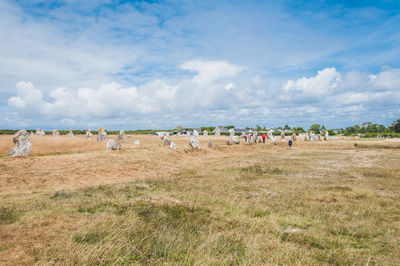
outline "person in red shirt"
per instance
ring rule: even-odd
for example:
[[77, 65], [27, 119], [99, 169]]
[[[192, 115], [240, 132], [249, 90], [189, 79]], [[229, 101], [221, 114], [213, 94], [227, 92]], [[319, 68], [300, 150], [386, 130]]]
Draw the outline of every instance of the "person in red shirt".
[[262, 135], [262, 140], [264, 144], [265, 142], [266, 136], [264, 132]]

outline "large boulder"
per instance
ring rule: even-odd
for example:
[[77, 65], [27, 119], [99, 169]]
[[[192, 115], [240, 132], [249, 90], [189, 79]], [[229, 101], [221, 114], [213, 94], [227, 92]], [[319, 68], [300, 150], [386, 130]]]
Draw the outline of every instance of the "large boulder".
[[233, 136], [232, 139], [233, 144], [240, 144], [240, 140], [239, 136]]
[[107, 136], [107, 134], [105, 130], [103, 129], [105, 128], [100, 128], [98, 132], [97, 139], [98, 142], [102, 142], [106, 140]]
[[120, 132], [118, 136], [118, 141], [121, 143], [125, 143], [125, 138], [124, 131], [122, 130], [120, 130]]
[[21, 156], [27, 156], [31, 155], [32, 147], [32, 141], [31, 141], [29, 133], [25, 130], [19, 130], [18, 132], [13, 135], [12, 140], [14, 144], [14, 146], [10, 152], [9, 155], [10, 157]]
[[120, 150], [121, 147], [119, 142], [115, 140], [111, 139], [109, 139], [107, 143], [106, 148], [108, 150]]
[[192, 149], [196, 149], [200, 148], [200, 144], [196, 137], [192, 136], [190, 139], [189, 143], [192, 148]]

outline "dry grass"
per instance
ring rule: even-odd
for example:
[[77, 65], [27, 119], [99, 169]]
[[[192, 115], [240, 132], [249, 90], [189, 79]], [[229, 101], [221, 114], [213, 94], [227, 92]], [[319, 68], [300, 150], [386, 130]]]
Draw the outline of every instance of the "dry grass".
[[[224, 137], [214, 138], [214, 148], [207, 148], [207, 138], [200, 137], [201, 150], [190, 151], [187, 137], [171, 137], [178, 145], [178, 150], [171, 150], [161, 144], [157, 136], [129, 136], [121, 151], [105, 151], [105, 144], [87, 140], [79, 136], [73, 139], [47, 136], [33, 138], [33, 156], [26, 158], [9, 158], [5, 156], [11, 147], [10, 136], [0, 136], [0, 212], [0, 264], [111, 264], [115, 263], [174, 264], [365, 264], [400, 265], [400, 203], [399, 199], [400, 167], [399, 140], [362, 142], [362, 148], [349, 140], [309, 143], [297, 142], [292, 150], [282, 143], [276, 146], [268, 144], [226, 146]], [[135, 139], [141, 140], [140, 146], [132, 145]]]

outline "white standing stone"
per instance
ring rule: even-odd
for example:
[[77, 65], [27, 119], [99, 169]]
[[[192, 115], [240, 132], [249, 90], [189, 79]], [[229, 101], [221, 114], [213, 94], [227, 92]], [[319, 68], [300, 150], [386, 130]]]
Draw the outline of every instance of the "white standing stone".
[[106, 148], [108, 150], [120, 150], [121, 147], [119, 142], [115, 140], [111, 139], [109, 139], [107, 143]]
[[68, 137], [69, 137], [73, 138], [74, 136], [72, 129], [69, 129]]
[[199, 132], [195, 129], [193, 131], [193, 135], [194, 137], [198, 137], [199, 136]]
[[271, 131], [268, 133], [268, 138], [269, 138], [271, 143], [275, 145], [276, 145], [276, 140]]
[[203, 136], [208, 136], [208, 131], [206, 130], [203, 131]]
[[164, 136], [162, 140], [162, 143], [165, 144], [169, 144], [170, 142], [169, 136]]
[[220, 136], [220, 130], [218, 128], [215, 132], [215, 136]]
[[91, 138], [93, 135], [90, 130], [90, 128], [89, 128], [87, 129], [86, 130], [86, 136], [88, 139], [92, 139]]
[[196, 149], [200, 148], [200, 144], [196, 137], [192, 136], [190, 139], [189, 143], [192, 148], [192, 149]]
[[107, 136], [107, 135], [106, 131], [102, 128], [100, 128], [98, 132], [97, 139], [98, 142], [102, 142], [106, 140]]
[[40, 129], [41, 128], [37, 128], [36, 133], [35, 131], [35, 135], [44, 136], [45, 135], [45, 131]]
[[120, 130], [118, 138], [118, 141], [121, 143], [125, 143], [125, 138], [124, 131], [122, 130]]
[[170, 142], [170, 146], [168, 146], [172, 149], [176, 149], [176, 145], [175, 142], [171, 141], [173, 142]]
[[229, 128], [230, 137], [232, 138], [235, 134], [234, 130], [232, 127], [230, 130]]
[[19, 130], [18, 132], [13, 135], [12, 140], [14, 144], [14, 146], [10, 152], [9, 155], [10, 157], [21, 156], [27, 156], [31, 155], [32, 145], [32, 144], [29, 133], [25, 130]]
[[212, 141], [210, 137], [208, 140], [208, 147], [211, 148], [212, 146]]

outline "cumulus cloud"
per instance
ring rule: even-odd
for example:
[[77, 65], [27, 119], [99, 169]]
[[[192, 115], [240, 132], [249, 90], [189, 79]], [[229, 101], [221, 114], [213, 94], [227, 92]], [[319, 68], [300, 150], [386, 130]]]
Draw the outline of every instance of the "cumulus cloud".
[[200, 86], [207, 86], [218, 80], [235, 76], [241, 71], [245, 69], [245, 67], [232, 64], [226, 61], [204, 61], [196, 60], [192, 61], [188, 61], [180, 65], [182, 69], [199, 72], [192, 80]]
[[[45, 92], [30, 82], [19, 81], [16, 86], [16, 94], [8, 99], [8, 104], [16, 114], [20, 115], [20, 119], [38, 121], [38, 116], [42, 120], [61, 122], [63, 125], [86, 124], [90, 121], [99, 121], [103, 124], [117, 125], [135, 123], [148, 126], [167, 125], [173, 126], [186, 123], [217, 124], [233, 124], [246, 126], [252, 123], [261, 124], [266, 122], [280, 124], [301, 119], [302, 123], [312, 123], [329, 119], [353, 119], [366, 117], [362, 120], [371, 120], [371, 115], [381, 117], [382, 105], [388, 106], [392, 117], [399, 113], [400, 87], [396, 87], [399, 70], [388, 70], [374, 74], [355, 72], [340, 72], [333, 68], [326, 68], [317, 72], [315, 76], [286, 81], [282, 87], [272, 87], [265, 85], [265, 80], [251, 78], [237, 86], [239, 74], [243, 68], [227, 62], [195, 61], [189, 61], [181, 65], [184, 68], [191, 66], [196, 72], [192, 78], [170, 81], [155, 79], [138, 86], [124, 86], [118, 83], [107, 83], [95, 88], [74, 88], [61, 87]], [[204, 75], [210, 70], [206, 66], [212, 66], [223, 69], [210, 78]], [[312, 101], [307, 98], [310, 93]]]
[[[8, 105], [25, 116], [31, 116], [42, 115], [49, 118], [70, 119], [68, 118], [79, 119], [124, 117], [131, 115], [163, 114], [180, 111], [186, 112], [196, 109], [207, 109], [224, 108], [233, 97], [231, 90], [235, 87], [233, 83], [219, 84], [215, 81], [223, 78], [232, 77], [238, 73], [240, 68], [227, 62], [214, 62], [208, 61], [204, 64], [200, 61], [196, 61], [198, 65], [204, 66], [198, 70], [199, 74], [192, 79], [184, 79], [173, 85], [168, 84], [160, 79], [156, 79], [139, 86], [124, 87], [118, 83], [108, 83], [96, 88], [85, 88], [71, 89], [62, 87], [52, 90], [45, 95], [30, 82], [19, 81], [16, 86], [18, 95], [8, 98]], [[221, 73], [204, 82], [200, 82], [203, 87], [199, 87], [199, 76], [205, 75], [202, 71], [208, 71], [206, 65], [218, 68], [222, 71], [226, 70], [228, 73]]]
[[304, 77], [299, 79], [295, 81], [294, 80], [290, 80], [284, 85], [283, 90], [287, 92], [298, 92], [320, 97], [332, 93], [337, 86], [340, 81], [340, 75], [335, 68], [326, 68], [318, 72], [317, 75], [313, 77], [309, 78]]

